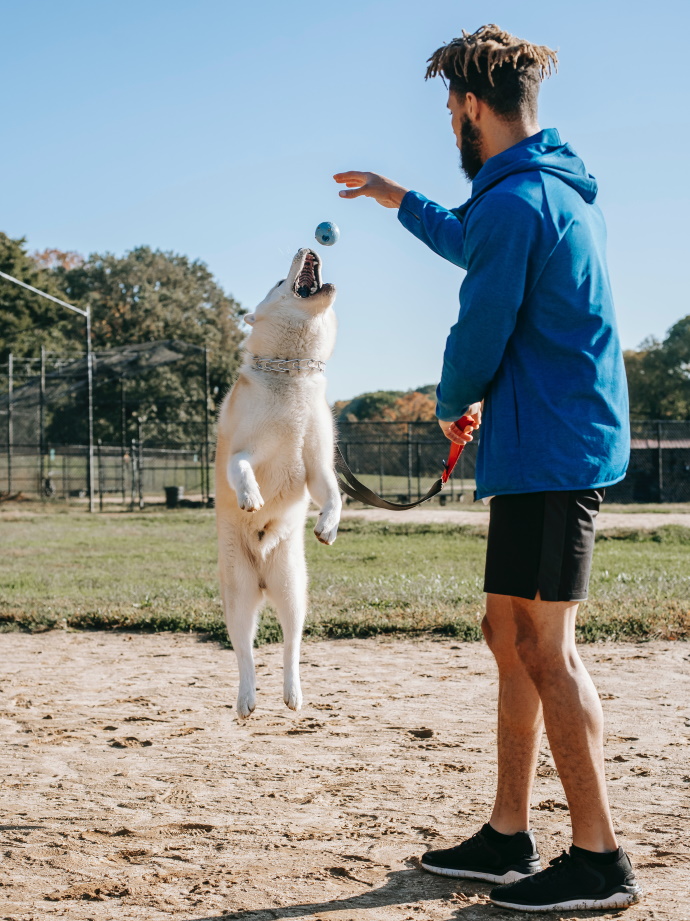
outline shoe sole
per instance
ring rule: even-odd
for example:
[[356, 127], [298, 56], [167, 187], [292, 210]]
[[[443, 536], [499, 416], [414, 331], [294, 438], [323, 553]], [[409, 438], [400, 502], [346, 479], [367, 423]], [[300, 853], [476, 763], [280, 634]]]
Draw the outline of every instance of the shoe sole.
[[498, 906], [521, 911], [540, 912], [559, 910], [589, 910], [626, 908], [638, 902], [642, 894], [640, 886], [635, 885], [626, 888], [626, 890], [614, 893], [602, 899], [579, 899], [569, 900], [543, 905], [527, 905], [491, 898], [491, 903]]
[[437, 875], [454, 878], [473, 879], [492, 883], [507, 884], [521, 880], [538, 872], [542, 869], [541, 865], [537, 865], [531, 872], [527, 873], [516, 870], [511, 870], [502, 875], [499, 875], [467, 870], [458, 870], [447, 868], [436, 867], [425, 863], [421, 860], [421, 867], [428, 872]]

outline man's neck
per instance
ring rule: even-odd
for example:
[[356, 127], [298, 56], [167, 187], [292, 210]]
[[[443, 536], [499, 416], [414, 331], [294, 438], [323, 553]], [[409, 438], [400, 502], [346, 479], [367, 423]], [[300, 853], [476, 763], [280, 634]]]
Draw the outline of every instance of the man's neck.
[[491, 125], [489, 130], [485, 130], [484, 141], [484, 149], [487, 159], [503, 152], [516, 144], [537, 133], [541, 130], [537, 122], [506, 122], [496, 119]]

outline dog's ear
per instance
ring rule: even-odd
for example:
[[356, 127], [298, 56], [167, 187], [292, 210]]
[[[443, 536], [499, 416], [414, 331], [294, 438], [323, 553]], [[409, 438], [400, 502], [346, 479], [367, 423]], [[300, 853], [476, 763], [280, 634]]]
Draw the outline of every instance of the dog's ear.
[[256, 320], [256, 316], [253, 312], [248, 314], [244, 315], [243, 319], [248, 325], [253, 326]]

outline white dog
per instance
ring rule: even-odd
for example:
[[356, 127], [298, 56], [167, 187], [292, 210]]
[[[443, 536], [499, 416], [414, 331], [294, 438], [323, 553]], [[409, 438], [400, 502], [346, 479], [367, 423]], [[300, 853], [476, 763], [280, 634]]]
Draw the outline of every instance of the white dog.
[[274, 286], [252, 314], [244, 318], [253, 327], [244, 347], [244, 358], [238, 378], [220, 409], [216, 461], [216, 498], [221, 595], [228, 632], [238, 660], [240, 682], [236, 708], [240, 717], [247, 718], [256, 707], [253, 644], [260, 610], [267, 597], [274, 604], [284, 635], [284, 701], [290, 709], [299, 709], [302, 701], [299, 673], [300, 642], [306, 611], [307, 576], [304, 555], [304, 532], [309, 492], [321, 509], [314, 532], [321, 543], [332, 544], [336, 539], [342, 501], [334, 473], [334, 424], [325, 395], [324, 364], [333, 351], [337, 322], [332, 308], [336, 293], [333, 285], [321, 283], [321, 259], [310, 249], [301, 249], [293, 260], [288, 277]]

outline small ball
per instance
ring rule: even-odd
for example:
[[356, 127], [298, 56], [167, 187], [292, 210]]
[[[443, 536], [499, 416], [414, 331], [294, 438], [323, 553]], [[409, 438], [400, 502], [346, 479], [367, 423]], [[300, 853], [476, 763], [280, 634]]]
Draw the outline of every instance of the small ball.
[[328, 246], [334, 245], [338, 241], [340, 234], [339, 229], [335, 223], [328, 221], [324, 221], [317, 226], [315, 233], [316, 240], [323, 245]]

